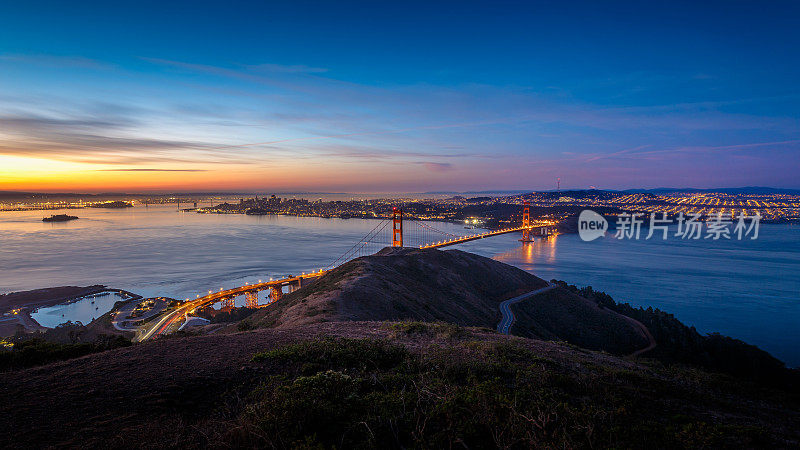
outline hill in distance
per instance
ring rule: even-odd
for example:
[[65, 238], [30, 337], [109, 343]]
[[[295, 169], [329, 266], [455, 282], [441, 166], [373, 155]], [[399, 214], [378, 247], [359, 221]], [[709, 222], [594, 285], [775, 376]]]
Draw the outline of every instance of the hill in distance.
[[[280, 302], [256, 312], [249, 320], [259, 326], [289, 328], [324, 322], [361, 321], [395, 321], [410, 320], [430, 322], [440, 321], [459, 325], [494, 329], [501, 320], [500, 302], [518, 295], [549, 286], [547, 282], [521, 269], [481, 256], [458, 250], [387, 248], [374, 255], [358, 258], [333, 270], [306, 287], [282, 298]], [[512, 330], [514, 334], [532, 338], [564, 341], [589, 349], [621, 354], [631, 353], [648, 345], [647, 337], [642, 333], [642, 326], [627, 318], [587, 300], [564, 288], [559, 287], [512, 306], [514, 311], [519, 313]]]

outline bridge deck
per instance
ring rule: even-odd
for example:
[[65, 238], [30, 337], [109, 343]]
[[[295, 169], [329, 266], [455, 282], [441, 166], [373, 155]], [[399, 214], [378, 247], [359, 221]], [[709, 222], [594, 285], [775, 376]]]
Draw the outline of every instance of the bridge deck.
[[[315, 278], [325, 274], [327, 270], [320, 271], [271, 281], [252, 284], [226, 290], [221, 290], [217, 292], [211, 292], [207, 295], [192, 300], [188, 300], [166, 315], [159, 320], [139, 338], [140, 342], [153, 336], [162, 334], [185, 315], [200, 307], [225, 299], [245, 294], [249, 292], [256, 292], [277, 287], [299, 283], [304, 279]], [[419, 248], [424, 249], [440, 248], [494, 236], [504, 234], [549, 227], [555, 224], [551, 222], [538, 222], [530, 225], [492, 231], [488, 231], [484, 233], [452, 238], [447, 240], [420, 246]]]
[[226, 290], [221, 290], [183, 303], [156, 323], [152, 328], [139, 339], [141, 341], [148, 339], [154, 335], [159, 335], [168, 329], [170, 325], [182, 318], [184, 314], [203, 306], [214, 303], [228, 297], [243, 295], [248, 292], [260, 291], [299, 282], [304, 279], [315, 278], [320, 276], [328, 271], [321, 270], [320, 271], [266, 282], [251, 284]]
[[510, 233], [522, 231], [526, 229], [530, 230], [552, 226], [551, 224], [538, 224], [536, 225], [532, 225], [525, 227], [517, 227], [485, 232], [480, 234], [466, 236], [459, 238], [454, 238], [436, 243], [421, 246], [422, 249], [439, 248], [463, 243], [479, 239]]

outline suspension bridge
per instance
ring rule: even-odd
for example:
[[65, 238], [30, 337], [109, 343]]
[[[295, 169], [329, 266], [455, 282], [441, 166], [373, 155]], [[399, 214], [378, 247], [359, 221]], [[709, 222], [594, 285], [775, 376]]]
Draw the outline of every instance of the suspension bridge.
[[[511, 233], [521, 233], [520, 241], [526, 244], [533, 243], [536, 235], [546, 236], [554, 232], [555, 223], [551, 221], [530, 221], [530, 206], [526, 202], [523, 206], [522, 225], [478, 233], [462, 235], [441, 230], [417, 218], [404, 216], [402, 209], [394, 208], [390, 218], [382, 220], [358, 242], [324, 269], [299, 275], [292, 275], [277, 280], [261, 281], [230, 289], [221, 289], [193, 299], [188, 299], [172, 311], [163, 315], [137, 337], [140, 342], [169, 332], [199, 308], [220, 303], [223, 310], [234, 308], [234, 298], [244, 295], [247, 307], [254, 308], [265, 306], [281, 299], [285, 292], [292, 292], [300, 288], [306, 283], [353, 259], [373, 254], [387, 246], [427, 249], [440, 248]], [[260, 303], [258, 292], [269, 290], [265, 303]]]

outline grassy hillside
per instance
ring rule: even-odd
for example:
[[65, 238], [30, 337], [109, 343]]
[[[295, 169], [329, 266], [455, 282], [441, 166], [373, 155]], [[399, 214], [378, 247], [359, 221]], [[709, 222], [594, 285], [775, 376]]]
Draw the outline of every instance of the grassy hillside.
[[558, 288], [539, 294], [511, 306], [517, 320], [511, 328], [511, 333], [516, 335], [547, 340], [562, 340], [581, 347], [594, 350], [603, 350], [617, 354], [628, 354], [648, 346], [648, 340], [639, 329], [632, 326], [630, 321], [625, 317], [610, 310], [601, 308], [595, 303], [584, 298], [565, 288]]
[[[345, 264], [271, 306], [255, 311], [239, 309], [219, 318], [234, 321], [222, 332], [206, 335], [202, 329], [130, 346], [120, 337], [94, 342], [86, 327], [71, 325], [52, 330], [65, 344], [30, 341], [0, 353], [0, 437], [20, 448], [66, 447], [297, 448], [795, 448], [800, 445], [800, 396], [796, 376], [763, 351], [730, 338], [701, 336], [666, 313], [618, 304], [605, 294], [556, 282], [560, 286], [511, 306], [517, 317], [512, 331], [527, 338], [496, 334], [500, 301], [546, 286], [546, 282], [514, 267], [461, 251], [392, 249]], [[647, 353], [658, 359], [617, 356], [645, 346], [647, 330], [625, 313], [651, 328], [659, 346]]]
[[0, 435], [18, 447], [39, 448], [49, 445], [120, 447], [181, 447], [352, 448], [356, 447], [579, 448], [615, 447], [619, 448], [788, 447], [800, 444], [800, 405], [794, 393], [761, 387], [722, 375], [588, 351], [565, 345], [502, 335], [487, 330], [417, 322], [385, 323], [344, 322], [316, 324], [294, 329], [261, 329], [244, 333], [173, 338], [10, 373], [0, 376]]
[[[248, 320], [255, 326], [279, 327], [283, 328], [330, 321], [401, 320], [441, 321], [465, 326], [496, 327], [500, 320], [499, 303], [508, 298], [546, 286], [546, 281], [515, 267], [473, 254], [457, 250], [449, 251], [387, 248], [375, 255], [356, 259], [339, 267], [302, 289], [286, 296], [279, 302], [252, 315]], [[567, 290], [559, 289], [513, 306], [519, 313], [513, 330], [514, 334], [550, 340], [562, 340], [591, 349], [601, 349], [616, 353], [630, 353], [647, 345], [641, 331], [613, 312], [601, 310], [594, 302], [590, 302]]]
[[467, 252], [387, 248], [374, 255], [356, 259], [338, 267], [303, 289], [287, 296], [278, 303], [254, 315], [251, 320], [261, 325], [286, 327], [326, 321], [357, 320], [396, 320], [411, 319], [429, 321], [444, 321], [464, 325], [494, 327], [500, 319], [498, 304], [502, 299], [548, 285], [545, 281], [517, 268]]

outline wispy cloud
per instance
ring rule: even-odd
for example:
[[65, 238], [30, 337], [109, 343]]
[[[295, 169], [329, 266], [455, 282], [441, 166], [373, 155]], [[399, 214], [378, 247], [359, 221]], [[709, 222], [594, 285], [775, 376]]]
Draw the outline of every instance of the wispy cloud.
[[[147, 94], [138, 97], [138, 80], [131, 83], [137, 95], [107, 103], [101, 96], [49, 100], [43, 95], [30, 102], [18, 94], [0, 97], [0, 154], [21, 155], [117, 166], [112, 172], [208, 171], [202, 164], [219, 163], [219, 171], [247, 167], [250, 171], [296, 170], [296, 179], [304, 178], [300, 167], [334, 165], [342, 170], [338, 177], [352, 179], [366, 167], [377, 173], [396, 166], [415, 177], [457, 170], [459, 175], [506, 180], [515, 179], [499, 168], [515, 173], [525, 167], [549, 177], [571, 165], [582, 169], [601, 166], [629, 174], [637, 167], [655, 176], [660, 162], [685, 159], [692, 154], [730, 152], [747, 153], [758, 159], [763, 147], [796, 145], [799, 132], [796, 117], [749, 113], [749, 104], [782, 100], [786, 97], [762, 97], [663, 104], [619, 101], [613, 107], [530, 87], [477, 84], [439, 85], [420, 83], [371, 85], [333, 78], [334, 71], [312, 66], [271, 64], [222, 66], [147, 58], [155, 65], [147, 76], [164, 81], [157, 89], [145, 84]], [[668, 82], [643, 76], [631, 78], [638, 84]], [[80, 59], [64, 63], [92, 65]], [[516, 177], [519, 184], [530, 178]]]
[[645, 151], [645, 149], [652, 148], [652, 145], [647, 145], [612, 153], [605, 155], [598, 155], [587, 159], [584, 161], [588, 163], [603, 159], [610, 159], [624, 157], [630, 159], [653, 159], [653, 156], [667, 156], [671, 155], [675, 157], [685, 158], [692, 155], [698, 156], [704, 154], [754, 149], [765, 149], [777, 147], [800, 146], [800, 140], [788, 140], [784, 141], [762, 142], [717, 146], [683, 146], [649, 150]]
[[307, 136], [269, 141], [238, 144], [216, 147], [217, 149], [238, 148], [264, 146], [303, 141], [327, 140], [365, 136], [370, 136], [398, 134], [421, 131], [438, 130], [442, 130], [452, 128], [469, 128], [488, 125], [493, 125], [507, 123], [514, 123], [526, 119], [522, 118], [508, 118], [489, 121], [485, 121], [449, 124], [431, 125], [406, 128], [382, 130], [335, 134], [312, 136]]
[[432, 162], [420, 162], [416, 164], [421, 164], [426, 169], [432, 172], [441, 173], [450, 171], [454, 169], [454, 165], [450, 163]]
[[35, 115], [19, 115], [13, 116], [7, 115], [5, 116], [0, 116], [0, 129], [4, 129], [8, 132], [38, 134], [40, 133], [49, 134], [57, 130], [63, 131], [79, 129], [107, 129], [124, 127], [130, 124], [111, 120], [106, 120], [95, 118], [61, 118], [47, 117]]
[[[286, 110], [319, 111], [347, 116], [358, 110], [360, 118], [339, 123], [338, 130], [344, 125], [354, 131], [334, 133], [310, 132], [308, 136], [243, 143], [238, 146], [253, 146], [279, 144], [288, 142], [353, 137], [362, 137], [488, 126], [525, 125], [551, 129], [571, 127], [570, 133], [587, 134], [587, 130], [618, 132], [651, 132], [661, 130], [700, 132], [704, 130], [746, 130], [771, 129], [779, 131], [797, 130], [796, 120], [788, 117], [774, 117], [719, 111], [720, 107], [762, 101], [771, 101], [769, 97], [643, 106], [619, 106], [611, 108], [606, 106], [548, 97], [524, 88], [473, 84], [461, 86], [436, 86], [421, 84], [381, 87], [344, 81], [325, 76], [284, 77], [288, 71], [258, 72], [248, 67], [227, 67], [150, 58], [150, 62], [193, 72], [227, 78], [268, 87], [270, 104], [277, 103]], [[633, 78], [647, 84], [664, 77], [636, 74]], [[251, 87], [237, 94], [250, 99], [259, 93]], [[401, 124], [391, 128], [387, 124]], [[372, 129], [356, 131], [365, 127]], [[626, 80], [613, 80], [618, 83]]]
[[286, 73], [294, 74], [301, 73], [321, 73], [328, 72], [328, 69], [303, 65], [284, 65], [278, 64], [264, 63], [262, 64], [246, 66], [247, 68], [256, 72]]
[[117, 169], [97, 169], [97, 171], [123, 172], [206, 172], [209, 170], [203, 169], [167, 169], [145, 168], [119, 168]]
[[113, 120], [106, 120], [96, 117], [47, 117], [39, 115], [0, 115], [0, 154], [19, 156], [45, 157], [76, 162], [107, 164], [152, 162], [192, 162], [191, 155], [184, 151], [201, 149], [210, 145], [202, 142], [152, 138], [137, 135], [132, 128], [135, 122], [120, 118]]
[[648, 144], [635, 147], [606, 154], [596, 155], [588, 158], [583, 162], [589, 163], [603, 159], [612, 159], [621, 156], [639, 152], [644, 149], [648, 148], [653, 146]]
[[111, 69], [116, 67], [106, 62], [101, 61], [80, 56], [44, 54], [6, 54], [0, 55], [0, 61], [6, 61], [16, 63], [21, 63], [60, 68], [69, 67], [96, 69]]

